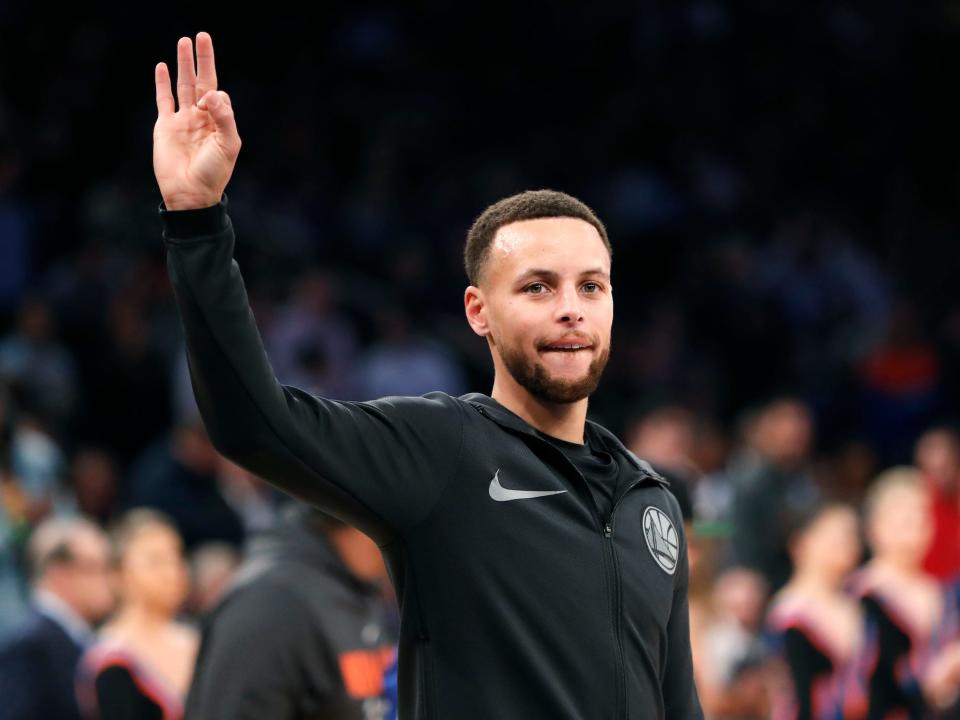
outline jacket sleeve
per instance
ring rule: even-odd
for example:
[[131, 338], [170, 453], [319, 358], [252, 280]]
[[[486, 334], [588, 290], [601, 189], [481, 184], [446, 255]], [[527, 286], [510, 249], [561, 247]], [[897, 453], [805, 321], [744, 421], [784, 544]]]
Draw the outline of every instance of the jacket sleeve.
[[[690, 632], [688, 595], [689, 571], [686, 534], [682, 529], [682, 523], [677, 527], [681, 530], [682, 544], [682, 551], [676, 572], [678, 577], [675, 584], [670, 616], [667, 627], [667, 660], [662, 685], [662, 690], [665, 706], [665, 717], [681, 719], [703, 720], [703, 713], [694, 680]], [[675, 507], [672, 515], [677, 522], [681, 522], [679, 506], [671, 496], [672, 503]]]
[[214, 447], [222, 454], [291, 495], [320, 508], [363, 531], [383, 546], [427, 516], [458, 466], [463, 424], [461, 402], [440, 391], [417, 397], [392, 396], [369, 401], [341, 401], [322, 398], [278, 382], [270, 365], [250, 306], [238, 263], [233, 258], [235, 236], [225, 192], [218, 204], [207, 208], [172, 211], [159, 204], [168, 270], [186, 341], [188, 366], [198, 407]]

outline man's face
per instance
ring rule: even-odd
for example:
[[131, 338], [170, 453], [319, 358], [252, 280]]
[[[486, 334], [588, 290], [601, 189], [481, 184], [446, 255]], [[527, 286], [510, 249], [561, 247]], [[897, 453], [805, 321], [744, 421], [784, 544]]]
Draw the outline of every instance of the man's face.
[[[468, 319], [475, 332], [488, 338], [497, 374], [505, 372], [532, 395], [548, 403], [571, 403], [588, 396], [596, 389], [610, 354], [613, 303], [609, 254], [597, 230], [588, 222], [574, 218], [560, 217], [520, 221], [500, 227], [493, 241], [479, 288], [470, 285], [464, 293]], [[587, 346], [580, 349], [560, 349], [570, 345]]]
[[110, 564], [108, 539], [98, 533], [84, 531], [77, 534], [71, 541], [70, 546], [73, 560], [61, 566], [57, 577], [54, 581], [54, 587], [60, 596], [70, 604], [74, 610], [89, 622], [96, 623], [108, 614], [113, 608], [114, 599], [109, 580]]

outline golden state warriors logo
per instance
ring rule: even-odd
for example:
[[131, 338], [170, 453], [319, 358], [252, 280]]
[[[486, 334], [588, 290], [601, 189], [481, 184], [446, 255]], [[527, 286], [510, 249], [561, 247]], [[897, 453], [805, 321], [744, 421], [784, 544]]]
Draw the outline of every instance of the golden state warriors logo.
[[675, 571], [679, 554], [679, 540], [677, 532], [668, 516], [656, 507], [650, 506], [644, 512], [642, 524], [644, 534], [649, 549], [654, 559], [665, 572], [672, 575]]

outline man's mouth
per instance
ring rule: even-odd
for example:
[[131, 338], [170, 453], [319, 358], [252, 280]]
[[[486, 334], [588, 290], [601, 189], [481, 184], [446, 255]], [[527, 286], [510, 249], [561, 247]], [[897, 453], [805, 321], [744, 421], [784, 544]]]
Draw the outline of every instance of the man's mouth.
[[584, 343], [569, 342], [571, 343], [556, 343], [542, 347], [540, 352], [555, 352], [574, 353], [579, 351], [592, 349], [592, 345]]

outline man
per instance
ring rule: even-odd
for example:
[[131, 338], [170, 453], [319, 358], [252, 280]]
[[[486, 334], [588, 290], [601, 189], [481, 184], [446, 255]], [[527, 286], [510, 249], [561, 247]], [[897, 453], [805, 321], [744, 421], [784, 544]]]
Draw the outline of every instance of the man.
[[386, 696], [385, 675], [396, 654], [382, 590], [387, 579], [377, 546], [358, 531], [298, 502], [284, 510], [273, 531], [255, 538], [231, 588], [204, 623], [202, 643], [186, 706], [186, 717], [196, 720], [307, 720], [314, 717], [329, 720], [386, 720], [392, 711], [392, 704]]
[[811, 455], [815, 431], [812, 413], [804, 402], [790, 397], [776, 397], [765, 404], [747, 421], [745, 450], [734, 460], [727, 474], [733, 487], [731, 548], [735, 563], [760, 573], [772, 593], [784, 585], [790, 576], [792, 565], [790, 557], [788, 532], [798, 517], [803, 517], [818, 499], [819, 493], [810, 471]]
[[109, 582], [109, 544], [103, 532], [93, 523], [83, 518], [69, 517], [47, 519], [34, 530], [27, 547], [28, 568], [34, 585], [32, 614], [26, 623], [0, 646], [0, 718], [7, 720], [79, 720], [74, 681], [77, 663], [91, 636], [91, 625], [103, 619], [111, 610], [113, 603]]
[[627, 432], [629, 449], [649, 462], [656, 471], [668, 478], [672, 491], [679, 503], [688, 531], [692, 524], [694, 516], [691, 489], [701, 473], [693, 459], [696, 428], [694, 415], [688, 410], [680, 406], [666, 405], [655, 409], [632, 423]]
[[398, 595], [401, 616], [398, 682], [400, 719], [677, 718], [702, 717], [692, 679], [688, 621], [686, 548], [679, 509], [664, 480], [606, 429], [586, 419], [587, 404], [608, 359], [613, 312], [609, 245], [603, 225], [584, 204], [559, 192], [541, 191], [511, 197], [487, 209], [470, 229], [464, 260], [471, 283], [464, 293], [465, 315], [474, 332], [487, 339], [496, 372], [491, 396], [471, 392], [456, 398], [437, 390], [418, 397], [393, 396], [365, 402], [327, 400], [277, 382], [265, 354], [233, 252], [234, 234], [224, 191], [241, 147], [229, 95], [217, 89], [211, 36], [199, 32], [196, 71], [190, 37], [178, 44], [177, 112], [165, 63], [155, 66], [158, 116], [154, 131], [154, 167], [163, 200], [160, 207], [169, 273], [184, 328], [194, 393], [215, 447], [243, 467], [363, 531], [379, 544]]

